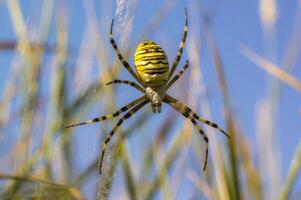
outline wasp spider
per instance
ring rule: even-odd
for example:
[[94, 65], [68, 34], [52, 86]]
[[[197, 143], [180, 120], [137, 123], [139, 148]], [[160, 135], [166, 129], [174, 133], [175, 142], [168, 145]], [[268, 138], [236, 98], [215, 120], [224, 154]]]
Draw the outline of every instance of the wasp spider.
[[147, 104], [150, 103], [153, 112], [156, 113], [156, 112], [160, 113], [162, 101], [163, 102], [168, 104], [185, 117], [189, 119], [198, 131], [206, 143], [205, 161], [203, 169], [204, 171], [206, 169], [208, 157], [208, 149], [209, 139], [203, 131], [201, 127], [197, 124], [197, 120], [217, 129], [229, 138], [229, 135], [224, 131], [215, 123], [200, 117], [188, 107], [179, 101], [167, 94], [166, 92], [178, 79], [185, 71], [189, 65], [188, 59], [182, 69], [173, 77], [172, 76], [179, 62], [182, 55], [188, 29], [188, 22], [187, 11], [185, 8], [185, 24], [184, 31], [178, 52], [172, 65], [170, 71], [168, 60], [166, 54], [159, 45], [152, 41], [146, 40], [139, 44], [135, 52], [134, 61], [137, 73], [136, 74], [121, 54], [117, 46], [113, 37], [113, 26], [114, 18], [111, 23], [110, 34], [110, 42], [122, 64], [135, 79], [139, 84], [131, 81], [123, 80], [114, 80], [106, 84], [107, 85], [118, 83], [127, 84], [142, 92], [144, 95], [121, 108], [112, 114], [106, 115], [80, 123], [67, 126], [67, 128], [75, 126], [98, 122], [116, 117], [125, 111], [129, 110], [117, 123], [113, 129], [105, 139], [102, 148], [102, 152], [100, 160], [100, 175], [101, 173], [103, 160], [107, 145], [114, 134], [122, 123], [129, 118], [140, 109]]

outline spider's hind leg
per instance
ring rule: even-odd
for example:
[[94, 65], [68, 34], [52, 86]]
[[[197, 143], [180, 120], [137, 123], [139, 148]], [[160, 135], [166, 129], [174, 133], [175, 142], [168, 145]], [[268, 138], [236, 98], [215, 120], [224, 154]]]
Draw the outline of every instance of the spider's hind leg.
[[118, 58], [123, 65], [134, 78], [142, 85], [143, 85], [143, 82], [142, 81], [138, 76], [133, 70], [129, 64], [123, 57], [113, 37], [113, 29], [114, 19], [112, 19], [110, 30], [110, 42], [116, 53], [118, 57]]
[[169, 75], [168, 79], [170, 79], [174, 72], [181, 58], [187, 35], [188, 29], [188, 22], [187, 9], [185, 9], [185, 23], [183, 35], [181, 40], [179, 48], [175, 59], [172, 65]]
[[143, 93], [145, 93], [145, 89], [144, 89], [140, 86], [134, 82], [126, 80], [120, 80], [117, 79], [113, 80], [105, 84], [107, 85], [116, 84], [114, 83], [121, 84], [119, 83], [123, 84], [127, 84], [135, 88]]
[[181, 70], [166, 84], [166, 90], [174, 84], [181, 76], [186, 70], [189, 66], [189, 61], [187, 60], [185, 64]]

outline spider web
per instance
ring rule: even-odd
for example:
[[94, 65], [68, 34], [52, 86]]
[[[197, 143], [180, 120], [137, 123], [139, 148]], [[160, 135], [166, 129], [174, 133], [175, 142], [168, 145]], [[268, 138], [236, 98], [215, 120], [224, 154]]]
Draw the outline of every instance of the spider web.
[[129, 0], [116, 0], [116, 4], [115, 19], [117, 23], [114, 33], [118, 36], [120, 36], [120, 46], [121, 48], [126, 47], [128, 46], [130, 41], [129, 38], [131, 34], [133, 27], [134, 15], [134, 11], [138, 2], [137, 0], [127, 1]]

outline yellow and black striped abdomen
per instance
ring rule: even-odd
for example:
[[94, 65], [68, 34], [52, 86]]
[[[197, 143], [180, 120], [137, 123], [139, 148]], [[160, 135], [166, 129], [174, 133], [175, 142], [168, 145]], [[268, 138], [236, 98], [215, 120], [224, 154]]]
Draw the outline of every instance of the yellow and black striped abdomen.
[[167, 81], [168, 80], [169, 68], [168, 60], [166, 55], [162, 48], [159, 45], [152, 41], [147, 40], [139, 44], [136, 50], [134, 60], [136, 69], [143, 82], [150, 86], [155, 86], [164, 85]]

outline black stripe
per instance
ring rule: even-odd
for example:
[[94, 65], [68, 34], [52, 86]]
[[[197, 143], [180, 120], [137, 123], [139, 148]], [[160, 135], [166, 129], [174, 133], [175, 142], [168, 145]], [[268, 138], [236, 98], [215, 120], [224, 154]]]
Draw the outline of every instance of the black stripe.
[[101, 120], [98, 118], [96, 118], [91, 121], [93, 122], [99, 122]]
[[144, 71], [138, 71], [141, 73], [145, 73], [148, 74], [146, 73], [152, 74], [156, 73], [160, 74], [168, 72], [168, 70], [146, 70]]
[[193, 115], [194, 118], [199, 118], [199, 117], [195, 112]]
[[123, 119], [125, 120], [129, 118], [133, 113], [132, 111], [134, 110], [129, 111], [131, 112], [126, 113], [126, 115], [124, 115]]
[[138, 48], [136, 53], [140, 53], [139, 54], [141, 53], [150, 52], [155, 52], [156, 51], [161, 52], [164, 50], [162, 48], [158, 46], [159, 47], [153, 47], [149, 46], [151, 47], [146, 47], [142, 48], [140, 47]]
[[153, 75], [156, 74], [162, 74], [166, 72], [167, 71], [162, 72], [158, 71], [160, 72], [145, 72], [143, 73]]
[[213, 123], [211, 123], [211, 126], [215, 128], [218, 128], [217, 124]]
[[[168, 66], [168, 62], [164, 62], [160, 60], [157, 62], [153, 62], [149, 61], [145, 64], [140, 64], [136, 67], [142, 66], [145, 66], [151, 64], [167, 64]], [[155, 59], [154, 61], [156, 61]]]
[[186, 111], [182, 113], [183, 116], [188, 117], [189, 115], [189, 111]]
[[159, 52], [163, 52], [163, 49], [159, 46], [155, 47], [142, 47], [144, 48], [139, 47], [137, 50], [137, 54], [139, 52], [140, 53], [144, 53], [139, 51], [151, 52], [155, 52], [158, 51]]
[[141, 60], [145, 61], [150, 60], [167, 60], [167, 57], [164, 55], [157, 55], [153, 56], [144, 56], [143, 58], [143, 56], [140, 58], [135, 60], [137, 61], [141, 61]]
[[114, 40], [111, 38], [110, 41], [114, 49], [117, 49], [117, 46]]
[[138, 70], [143, 72], [144, 71], [149, 71], [147, 70], [154, 71], [167, 70], [168, 70], [168, 67], [162, 67], [158, 68], [146, 68], [142, 70]]
[[146, 64], [138, 63], [140, 64], [136, 63], [138, 68], [140, 66], [145, 66], [151, 64], [157, 65], [158, 64], [167, 65], [169, 64], [167, 60], [165, 59], [150, 59], [148, 60], [146, 61], [147, 60], [142, 60], [139, 62], [144, 61], [146, 62], [144, 63]]
[[144, 50], [140, 52], [140, 48], [138, 51], [138, 52], [135, 53], [135, 56], [141, 55], [142, 53], [142, 55], [146, 53], [157, 53], [155, 52], [159, 53], [163, 53], [164, 55], [164, 51], [160, 48], [155, 48], [151, 49], [142, 49]]
[[208, 138], [202, 130], [202, 134], [200, 134], [204, 137], [203, 138], [207, 144], [209, 141], [209, 139]]
[[186, 107], [184, 107], [185, 112], [188, 112], [192, 111], [190, 108]]
[[145, 70], [140, 72], [145, 73], [157, 73], [155, 72], [162, 73], [166, 72], [169, 70]]
[[[105, 139], [105, 144], [107, 144], [110, 140], [112, 136], [112, 131], [109, 136], [110, 137], [107, 137], [106, 141]], [[102, 156], [104, 154], [104, 150], [103, 152]], [[114, 132], [113, 131], [113, 133], [114, 133]], [[106, 148], [106, 147], [105, 146], [105, 148]], [[103, 149], [104, 149], [104, 148], [103, 147]]]
[[154, 42], [150, 41], [146, 41], [141, 43], [140, 42], [139, 47], [140, 47], [148, 45], [156, 45], [160, 46]]
[[125, 106], [121, 108], [121, 112], [123, 112], [127, 110], [128, 108], [129, 107]]
[[197, 124], [197, 122], [192, 118], [190, 119], [192, 123], [196, 126]]
[[117, 122], [116, 127], [121, 125], [122, 124], [124, 120], [122, 119], [121, 119]]

